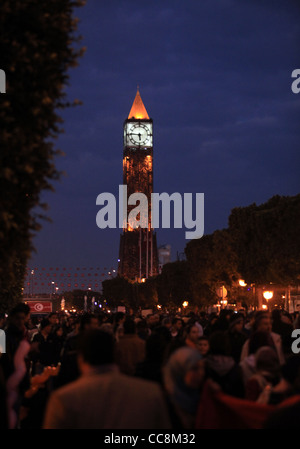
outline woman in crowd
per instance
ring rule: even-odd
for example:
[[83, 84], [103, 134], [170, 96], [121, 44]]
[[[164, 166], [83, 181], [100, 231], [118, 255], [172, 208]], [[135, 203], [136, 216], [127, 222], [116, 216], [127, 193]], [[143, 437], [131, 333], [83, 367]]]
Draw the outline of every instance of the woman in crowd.
[[180, 427], [186, 429], [190, 429], [194, 428], [196, 414], [201, 395], [201, 391], [205, 378], [205, 363], [198, 349], [187, 347], [181, 347], [171, 355], [163, 369], [163, 380], [164, 386], [170, 406], [171, 416], [173, 420], [174, 429]]

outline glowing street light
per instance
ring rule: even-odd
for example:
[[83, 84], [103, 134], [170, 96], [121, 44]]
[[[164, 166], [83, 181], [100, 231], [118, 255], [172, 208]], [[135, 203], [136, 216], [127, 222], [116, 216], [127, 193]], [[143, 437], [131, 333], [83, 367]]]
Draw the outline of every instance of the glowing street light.
[[31, 287], [32, 292], [32, 296], [33, 296], [34, 282], [34, 275], [35, 273], [33, 269], [31, 270], [32, 280], [32, 287], [31, 285], [32, 289]]
[[182, 305], [185, 309], [188, 305], [189, 304], [188, 301], [184, 301], [182, 304]]
[[242, 288], [243, 287], [247, 286], [247, 282], [246, 284], [245, 281], [241, 279], [239, 280], [239, 284]]
[[273, 298], [273, 291], [264, 291], [263, 294], [263, 296], [267, 301]]

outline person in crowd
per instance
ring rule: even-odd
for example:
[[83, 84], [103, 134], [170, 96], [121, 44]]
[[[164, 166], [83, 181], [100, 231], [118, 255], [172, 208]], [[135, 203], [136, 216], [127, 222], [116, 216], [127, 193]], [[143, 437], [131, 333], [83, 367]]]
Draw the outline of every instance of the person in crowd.
[[119, 368], [122, 373], [130, 375], [134, 375], [136, 371], [137, 364], [144, 361], [146, 353], [145, 348], [145, 341], [138, 337], [136, 333], [136, 325], [133, 319], [129, 318], [126, 318], [123, 324], [124, 331], [124, 335], [120, 337], [119, 341], [116, 342], [115, 349], [115, 360]]
[[48, 318], [43, 318], [40, 324], [39, 332], [33, 336], [32, 343], [37, 343], [35, 346], [36, 351], [32, 353], [31, 360], [33, 361], [32, 374], [37, 374], [41, 373], [46, 366], [51, 366], [54, 362], [53, 357], [54, 347], [52, 337], [51, 339], [52, 325]]
[[27, 323], [30, 317], [30, 309], [25, 303], [19, 303], [11, 310], [8, 316], [7, 325], [5, 329], [6, 339], [6, 352], [0, 355], [0, 370], [3, 374], [7, 398], [7, 410], [8, 424], [9, 428], [17, 428], [19, 421], [19, 415], [22, 400], [26, 391], [30, 384], [29, 368], [30, 366], [28, 356], [31, 346], [28, 337]]
[[60, 386], [64, 385], [78, 378], [79, 374], [78, 366], [77, 361], [77, 347], [80, 336], [85, 331], [99, 328], [99, 322], [97, 318], [94, 314], [86, 313], [81, 316], [80, 325], [77, 333], [73, 336], [68, 335], [64, 343], [61, 353], [61, 365], [59, 373], [56, 379], [55, 383], [56, 389]]
[[78, 333], [79, 332], [80, 322], [80, 318], [77, 316], [69, 316], [65, 318], [63, 323], [64, 333], [67, 337], [67, 338], [72, 336]]
[[51, 335], [52, 343], [52, 365], [56, 365], [60, 362], [61, 358], [61, 354], [62, 350], [65, 340], [64, 330], [62, 325], [61, 324], [57, 324], [56, 326], [55, 324]]
[[15, 308], [20, 312], [24, 313], [25, 319], [24, 323], [26, 328], [27, 330], [28, 328], [28, 323], [30, 319], [31, 315], [30, 313], [30, 309], [29, 305], [23, 302], [19, 302], [16, 306]]
[[242, 373], [240, 366], [238, 365], [230, 354], [231, 349], [228, 334], [223, 331], [215, 331], [209, 338], [210, 351], [208, 356], [206, 358], [206, 372], [208, 377], [218, 384], [222, 388], [223, 392], [236, 397], [244, 397], [244, 389]]
[[17, 304], [11, 311], [8, 316], [7, 325], [5, 329], [6, 343], [6, 353], [1, 355], [1, 361], [3, 372], [5, 379], [14, 371], [14, 356], [18, 348], [20, 343], [23, 339], [27, 339], [28, 334], [27, 331], [26, 324], [28, 320], [28, 312], [27, 308], [24, 308], [22, 304]]
[[199, 323], [202, 327], [203, 329], [203, 333], [204, 331], [204, 330], [208, 324], [209, 322], [209, 320], [206, 312], [202, 311], [199, 314]]
[[252, 375], [246, 383], [245, 390], [245, 398], [254, 401], [260, 401], [260, 397], [266, 387], [273, 387], [279, 383], [280, 377], [280, 366], [278, 358], [276, 351], [272, 347], [268, 346], [262, 346], [255, 354], [255, 374]]
[[157, 326], [153, 332], [155, 334], [161, 335], [162, 337], [166, 342], [167, 343], [169, 343], [173, 340], [172, 339], [171, 333], [169, 328], [161, 324], [162, 325]]
[[229, 327], [227, 332], [229, 339], [231, 349], [230, 353], [236, 363], [239, 363], [242, 349], [245, 342], [247, 338], [243, 331], [244, 325], [244, 316], [240, 313], [233, 313], [229, 320]]
[[279, 309], [274, 309], [271, 314], [272, 320], [272, 332], [280, 335], [282, 343], [282, 350], [286, 359], [291, 353], [291, 348], [293, 340], [291, 336], [294, 328], [292, 323], [291, 316]]
[[161, 326], [165, 327], [169, 332], [171, 336], [171, 332], [172, 322], [170, 317], [164, 317], [161, 322]]
[[205, 358], [209, 353], [210, 346], [209, 343], [209, 338], [206, 336], [204, 335], [200, 337], [198, 341], [198, 348], [200, 352], [201, 355]]
[[174, 317], [172, 321], [171, 334], [172, 338], [181, 338], [182, 336], [183, 328], [184, 324], [182, 319], [178, 317]]
[[[276, 350], [279, 360], [279, 361], [282, 366], [285, 362], [285, 357], [282, 348], [282, 342], [281, 337], [279, 334], [272, 332], [272, 323], [271, 319], [270, 314], [264, 311], [260, 311], [257, 313], [253, 327], [253, 332], [257, 331], [268, 332], [271, 338], [272, 345]], [[241, 361], [249, 355], [249, 337], [243, 346], [241, 354]]]
[[233, 312], [231, 310], [227, 309], [221, 309], [218, 317], [216, 322], [215, 323], [215, 330], [223, 331], [227, 331], [229, 327], [230, 318]]
[[184, 332], [184, 344], [188, 346], [199, 350], [199, 344], [200, 332], [198, 326], [194, 323], [186, 326], [185, 325]]
[[[0, 363], [0, 430], [8, 430], [9, 428], [8, 410], [7, 403], [7, 393], [5, 379], [3, 373], [3, 371], [1, 365], [1, 361]], [[0, 358], [1, 360], [1, 356], [0, 354]]]
[[205, 327], [204, 328], [204, 335], [208, 336], [208, 337], [216, 330], [217, 330], [218, 317], [217, 313], [213, 312], [209, 315], [208, 320], [208, 321]]
[[167, 346], [170, 340], [170, 337], [166, 336], [165, 332], [161, 332], [158, 330], [153, 332], [146, 341], [146, 353], [145, 358], [142, 362], [138, 363], [136, 367], [135, 376], [150, 380], [158, 383], [161, 385], [163, 384], [162, 375], [162, 367], [165, 360], [165, 355]]
[[263, 429], [268, 430], [299, 430], [300, 403], [300, 399], [297, 402], [277, 408], [271, 413], [265, 421], [263, 425]]
[[286, 399], [296, 395], [300, 395], [300, 354], [294, 354], [288, 358], [286, 362], [281, 368], [281, 372], [280, 381], [271, 389], [268, 401], [269, 404], [279, 404]]
[[148, 327], [147, 322], [144, 318], [140, 318], [135, 320], [136, 324], [136, 330], [138, 337], [145, 341], [148, 339], [151, 333], [150, 329]]
[[6, 325], [6, 315], [3, 311], [1, 314], [0, 312], [0, 329], [4, 329]]
[[249, 338], [253, 331], [253, 327], [255, 320], [255, 313], [253, 310], [246, 315], [245, 322], [243, 330], [244, 334]]
[[[116, 341], [116, 337], [114, 333], [114, 329], [113, 324], [107, 321], [104, 322], [99, 325], [99, 329], [100, 329], [113, 335], [113, 336]], [[119, 335], [123, 335], [124, 333], [123, 324], [122, 327], [122, 332], [119, 333]], [[121, 329], [120, 327], [119, 330]]]
[[195, 420], [202, 389], [205, 378], [205, 364], [199, 351], [193, 348], [185, 346], [180, 348], [173, 352], [163, 368], [163, 381], [165, 390], [169, 401], [173, 426], [176, 428], [186, 429], [190, 429], [194, 428]]
[[120, 340], [119, 339], [124, 333], [123, 323], [124, 323], [126, 317], [124, 312], [118, 312], [114, 315], [113, 320], [113, 331], [116, 341]]
[[204, 334], [203, 327], [200, 322], [200, 320], [198, 316], [194, 313], [191, 312], [190, 314], [190, 318], [187, 323], [188, 324], [194, 324], [198, 327], [199, 333], [199, 337], [203, 335]]
[[49, 321], [53, 329], [54, 329], [55, 326], [59, 323], [58, 316], [56, 312], [51, 312], [48, 316]]
[[81, 326], [81, 319], [78, 315], [78, 317], [72, 317], [71, 322], [67, 321], [67, 323], [63, 323], [64, 334], [66, 335], [66, 340], [68, 340], [72, 338], [77, 336], [79, 334]]
[[51, 395], [46, 410], [43, 428], [48, 429], [171, 429], [171, 424], [169, 414], [161, 388], [155, 383], [120, 373], [118, 368], [114, 361], [114, 340], [112, 335], [99, 329], [93, 329], [82, 333], [78, 346], [78, 363], [81, 375], [77, 380], [56, 390]]
[[295, 312], [294, 317], [293, 325], [294, 329], [300, 329], [300, 312]]
[[256, 331], [252, 333], [249, 339], [249, 347], [248, 356], [242, 359], [239, 364], [242, 370], [243, 376], [243, 381], [245, 386], [250, 378], [256, 373], [256, 354], [258, 350], [262, 347], [273, 347], [273, 342], [269, 332], [261, 331]]
[[147, 326], [150, 332], [149, 333], [149, 334], [153, 332], [153, 331], [159, 324], [160, 318], [158, 314], [148, 314], [146, 318]]
[[38, 333], [39, 331], [39, 326], [40, 322], [39, 318], [32, 315], [31, 314], [29, 321], [28, 319], [27, 326], [26, 324], [27, 330], [28, 340], [31, 341], [33, 340], [34, 335]]

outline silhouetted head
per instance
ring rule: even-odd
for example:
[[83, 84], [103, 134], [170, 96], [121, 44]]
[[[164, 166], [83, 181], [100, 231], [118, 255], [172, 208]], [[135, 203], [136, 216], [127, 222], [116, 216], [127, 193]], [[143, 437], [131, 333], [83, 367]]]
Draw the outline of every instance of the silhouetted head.
[[99, 329], [90, 329], [83, 332], [79, 339], [78, 346], [78, 354], [81, 359], [84, 363], [93, 367], [100, 366], [106, 364], [110, 364], [114, 362], [114, 341], [113, 337], [110, 333], [103, 331]]
[[210, 353], [213, 355], [224, 355], [229, 356], [230, 354], [230, 343], [228, 335], [225, 332], [221, 331], [214, 331], [209, 338]]
[[135, 334], [136, 332], [136, 324], [134, 320], [130, 318], [126, 318], [123, 324], [124, 334]]

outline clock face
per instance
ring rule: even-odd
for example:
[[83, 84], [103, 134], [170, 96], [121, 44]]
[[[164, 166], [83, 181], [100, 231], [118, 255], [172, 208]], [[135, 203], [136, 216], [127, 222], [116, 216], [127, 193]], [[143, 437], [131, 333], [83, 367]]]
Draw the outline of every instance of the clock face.
[[142, 123], [138, 123], [131, 125], [127, 130], [127, 144], [131, 145], [146, 146], [151, 146], [152, 144], [152, 135], [151, 128], [149, 125]]

